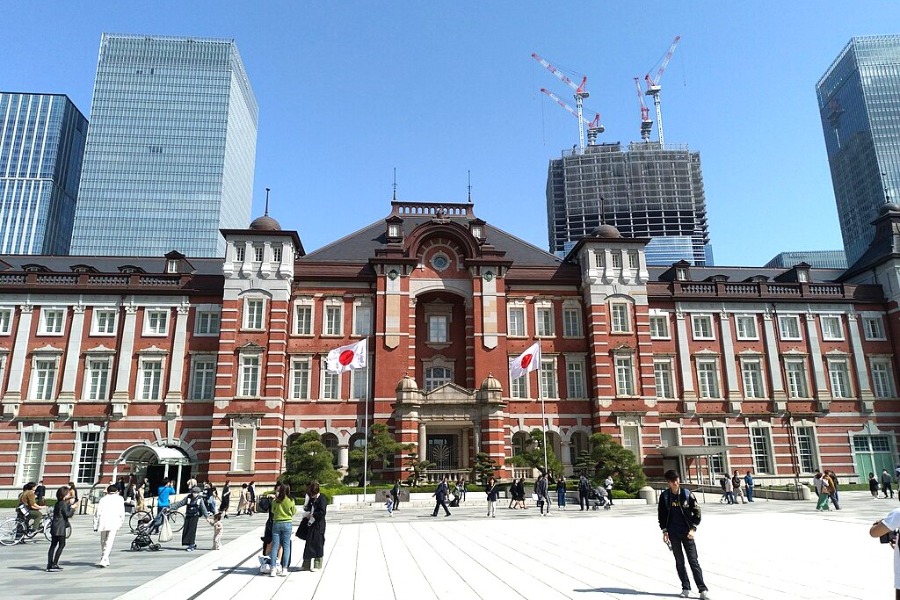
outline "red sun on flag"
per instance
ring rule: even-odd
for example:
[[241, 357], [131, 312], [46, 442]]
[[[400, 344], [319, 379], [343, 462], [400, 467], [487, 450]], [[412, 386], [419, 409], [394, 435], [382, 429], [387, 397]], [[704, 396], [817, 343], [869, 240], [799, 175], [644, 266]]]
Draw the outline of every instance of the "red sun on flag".
[[524, 356], [523, 356], [521, 360], [521, 368], [526, 370], [531, 363], [534, 355], [532, 354], [528, 354]]
[[350, 350], [344, 350], [339, 357], [339, 363], [343, 366], [349, 365], [353, 362], [355, 355], [354, 351]]

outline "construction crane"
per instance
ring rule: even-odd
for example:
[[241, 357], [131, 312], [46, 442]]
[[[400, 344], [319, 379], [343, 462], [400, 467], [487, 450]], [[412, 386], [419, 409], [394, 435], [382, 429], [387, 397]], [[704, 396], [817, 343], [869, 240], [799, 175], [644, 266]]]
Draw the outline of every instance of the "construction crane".
[[570, 86], [575, 91], [574, 96], [576, 103], [576, 117], [578, 118], [579, 138], [579, 147], [583, 151], [585, 144], [585, 137], [582, 122], [586, 122], [583, 116], [583, 99], [590, 95], [585, 88], [587, 78], [585, 75], [580, 84], [576, 84], [570, 79], [550, 63], [535, 53], [530, 56], [564, 83]]
[[658, 134], [660, 146], [664, 144], [664, 139], [663, 124], [661, 112], [660, 97], [661, 86], [660, 81], [671, 59], [677, 45], [680, 40], [680, 35], [676, 35], [673, 41], [660, 65], [655, 77], [651, 79], [650, 74], [645, 75], [646, 91], [646, 95], [653, 96], [657, 119]]
[[644, 95], [641, 89], [639, 77], [634, 77], [634, 81], [637, 91], [637, 95], [641, 109], [641, 125], [640, 129], [641, 137], [643, 142], [649, 142], [652, 129], [653, 122], [649, 117], [649, 110], [644, 101], [643, 96]]
[[578, 111], [567, 104], [553, 93], [545, 88], [541, 88], [541, 92], [553, 99], [559, 105], [587, 126], [587, 137], [589, 146], [596, 143], [598, 135], [606, 129], [600, 122], [600, 115], [596, 112], [593, 121], [588, 121], [583, 115], [579, 115]]

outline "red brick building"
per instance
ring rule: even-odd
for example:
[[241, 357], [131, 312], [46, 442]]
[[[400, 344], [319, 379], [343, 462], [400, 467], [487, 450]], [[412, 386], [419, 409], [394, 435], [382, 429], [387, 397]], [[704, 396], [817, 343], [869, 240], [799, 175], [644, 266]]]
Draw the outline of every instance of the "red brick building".
[[[347, 466], [349, 450], [362, 441], [366, 413], [447, 473], [466, 473], [482, 450], [502, 465], [541, 423], [541, 395], [549, 443], [568, 470], [594, 431], [609, 433], [638, 456], [651, 477], [672, 466], [694, 478], [734, 470], [752, 470], [762, 479], [792, 479], [825, 466], [854, 480], [895, 463], [898, 420], [894, 342], [900, 338], [896, 299], [900, 291], [900, 209], [889, 204], [879, 219], [877, 236], [869, 252], [850, 270], [693, 267], [683, 262], [668, 268], [647, 267], [643, 252], [647, 240], [622, 238], [614, 228], [602, 225], [561, 260], [475, 217], [473, 205], [392, 202], [390, 216], [307, 255], [297, 234], [262, 216], [246, 230], [227, 230], [225, 259], [193, 259], [174, 252], [160, 259], [8, 256], [0, 264], [0, 489], [9, 495], [28, 481], [43, 479], [49, 487], [73, 480], [86, 487], [98, 480], [133, 473], [155, 482], [164, 477], [271, 482], [283, 469], [284, 447], [295, 433], [317, 430], [341, 467]], [[370, 368], [336, 376], [324, 370], [328, 350], [368, 338]], [[537, 340], [542, 345], [542, 367], [521, 380], [509, 381], [508, 362]]]

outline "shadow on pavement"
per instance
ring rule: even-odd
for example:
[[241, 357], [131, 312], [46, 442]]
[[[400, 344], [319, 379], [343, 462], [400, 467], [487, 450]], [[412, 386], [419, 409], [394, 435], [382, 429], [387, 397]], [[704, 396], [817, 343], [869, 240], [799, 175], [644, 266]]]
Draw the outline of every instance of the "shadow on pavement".
[[590, 589], [576, 589], [572, 591], [583, 593], [606, 593], [623, 595], [646, 596], [662, 598], [679, 598], [681, 597], [679, 593], [656, 593], [624, 588], [592, 588]]

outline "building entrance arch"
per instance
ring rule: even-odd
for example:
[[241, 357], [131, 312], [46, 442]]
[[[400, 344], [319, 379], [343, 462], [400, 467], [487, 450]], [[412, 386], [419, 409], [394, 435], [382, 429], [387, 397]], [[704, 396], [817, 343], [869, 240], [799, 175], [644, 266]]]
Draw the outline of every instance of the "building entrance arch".
[[186, 493], [186, 481], [191, 478], [196, 464], [196, 459], [191, 457], [187, 450], [178, 445], [154, 444], [142, 444], [129, 447], [124, 451], [116, 461], [113, 472], [113, 480], [117, 479], [120, 466], [125, 465], [124, 471], [135, 477], [137, 483], [145, 479], [148, 483], [149, 488], [152, 494], [168, 479], [174, 480], [176, 484], [176, 492], [181, 493]]

